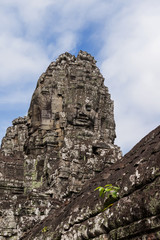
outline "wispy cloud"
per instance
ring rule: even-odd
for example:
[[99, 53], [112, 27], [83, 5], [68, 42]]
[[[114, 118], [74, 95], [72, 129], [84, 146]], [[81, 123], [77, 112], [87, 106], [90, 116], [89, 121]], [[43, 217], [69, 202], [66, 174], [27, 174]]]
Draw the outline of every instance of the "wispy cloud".
[[[66, 1], [62, 0], [58, 1], [48, 0], [44, 1], [40, 0], [27, 0], [22, 1], [18, 0], [2, 0], [0, 4], [1, 21], [0, 28], [0, 50], [1, 54], [0, 61], [1, 68], [0, 69], [0, 85], [21, 81], [22, 75], [26, 76], [31, 74], [34, 75], [39, 72], [39, 75], [42, 71], [42, 65], [45, 71], [45, 69], [51, 60], [49, 59], [54, 59], [61, 53], [65, 51], [76, 51], [76, 47], [79, 41], [79, 37], [87, 26], [94, 22], [102, 20], [108, 7], [105, 1], [91, 0], [86, 1], [82, 0], [78, 0], [74, 1], [70, 0]], [[27, 81], [26, 77], [24, 81]]]
[[[115, 100], [115, 110], [117, 121], [118, 144], [122, 144], [124, 149], [125, 147], [134, 144], [144, 136], [149, 131], [158, 124], [159, 124], [160, 110], [159, 106], [160, 102], [159, 94], [160, 84], [159, 78], [160, 74], [159, 61], [160, 63], [160, 33], [159, 29], [160, 21], [160, 17], [159, 13], [160, 9], [160, 2], [155, 0], [156, 1], [140, 1], [137, 6], [134, 1], [130, 2], [127, 2], [111, 21], [111, 26], [107, 35], [103, 35], [106, 41], [102, 49], [102, 57], [104, 60], [102, 64], [103, 73], [108, 79], [105, 83], [110, 86], [110, 89]], [[106, 22], [106, 28], [109, 26]]]

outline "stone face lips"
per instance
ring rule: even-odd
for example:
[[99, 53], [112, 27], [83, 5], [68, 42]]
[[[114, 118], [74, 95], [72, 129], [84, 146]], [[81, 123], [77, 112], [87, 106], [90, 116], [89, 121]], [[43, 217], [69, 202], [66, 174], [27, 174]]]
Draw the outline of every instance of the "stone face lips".
[[[7, 198], [9, 203], [8, 210], [12, 221], [4, 220], [7, 214], [6, 210], [1, 213], [3, 223], [1, 227], [1, 236], [8, 238], [14, 235], [15, 239], [19, 239], [27, 229], [34, 225], [38, 221], [42, 220], [49, 214], [50, 210], [55, 211], [60, 205], [70, 201], [71, 197], [76, 195], [82, 188], [86, 182], [104, 169], [107, 168], [121, 158], [121, 153], [119, 148], [114, 145], [115, 133], [115, 125], [113, 113], [113, 102], [110, 98], [107, 87], [104, 86], [104, 79], [96, 65], [96, 62], [92, 56], [86, 52], [80, 51], [77, 57], [67, 53], [60, 55], [56, 61], [51, 63], [45, 73], [42, 74], [38, 81], [37, 86], [33, 94], [27, 117], [22, 118], [20, 117], [13, 121], [13, 126], [7, 129], [6, 135], [3, 139], [1, 149], [2, 157], [1, 164], [1, 189], [3, 189], [1, 201], [4, 205]], [[16, 177], [20, 168], [21, 173], [18, 180]], [[11, 175], [11, 182], [8, 181], [8, 174]], [[12, 226], [14, 221], [16, 225]]]

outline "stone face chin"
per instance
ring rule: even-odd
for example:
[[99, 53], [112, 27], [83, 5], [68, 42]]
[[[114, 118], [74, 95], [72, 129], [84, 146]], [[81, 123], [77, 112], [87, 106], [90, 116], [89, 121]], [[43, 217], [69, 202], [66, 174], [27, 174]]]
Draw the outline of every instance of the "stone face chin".
[[[114, 145], [115, 136], [115, 127], [113, 105], [108, 89], [104, 84], [104, 79], [96, 65], [94, 58], [86, 52], [80, 51], [77, 57], [67, 53], [60, 55], [56, 61], [51, 63], [45, 72], [40, 77], [32, 97], [27, 117], [14, 119], [13, 126], [8, 128], [2, 142], [0, 153], [0, 239], [18, 240], [23, 239], [48, 240], [59, 239], [63, 240], [82, 239], [126, 239], [131, 238], [135, 231], [125, 225], [132, 224], [133, 229], [138, 226], [132, 222], [138, 221], [150, 232], [160, 225], [152, 224], [154, 216], [157, 220], [158, 212], [153, 203], [159, 203], [159, 195], [152, 199], [145, 196], [150, 193], [143, 189], [144, 184], [151, 183], [155, 195], [157, 190], [154, 180], [158, 181], [159, 172], [160, 168], [157, 155], [160, 147], [157, 143], [159, 131], [155, 130], [152, 135], [153, 144], [149, 142], [150, 135], [126, 157], [122, 158], [120, 148]], [[102, 203], [94, 191], [97, 186], [109, 183], [120, 186], [121, 190], [119, 198], [112, 209], [106, 212], [100, 211]], [[141, 204], [135, 205], [142, 197], [149, 206], [145, 216]], [[150, 221], [150, 227], [144, 226], [144, 217]], [[136, 209], [131, 204], [138, 206], [139, 212], [136, 216]], [[139, 229], [138, 234], [146, 239]], [[139, 191], [142, 187], [142, 195], [140, 198]], [[142, 168], [147, 170], [146, 176]], [[122, 227], [122, 235], [118, 228]], [[147, 162], [147, 157], [153, 161]], [[154, 147], [153, 153], [150, 146]]]

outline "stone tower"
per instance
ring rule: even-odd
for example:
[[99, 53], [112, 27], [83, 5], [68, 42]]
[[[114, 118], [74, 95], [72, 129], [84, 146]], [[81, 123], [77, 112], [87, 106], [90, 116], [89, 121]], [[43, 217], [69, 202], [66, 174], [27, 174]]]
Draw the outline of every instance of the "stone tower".
[[[121, 153], [119, 148], [114, 145], [115, 136], [115, 126], [113, 108], [113, 102], [110, 97], [107, 87], [104, 86], [104, 79], [96, 65], [96, 62], [92, 56], [86, 52], [80, 51], [77, 57], [67, 53], [60, 55], [56, 61], [50, 64], [45, 73], [42, 74], [38, 81], [37, 86], [33, 94], [27, 117], [15, 119], [13, 122], [13, 126], [7, 129], [6, 135], [3, 139], [1, 148], [2, 160], [6, 165], [4, 158], [11, 159], [10, 163], [15, 170], [17, 168], [15, 156], [19, 156], [24, 173], [21, 179], [21, 189], [20, 194], [23, 195], [25, 200], [21, 203], [21, 210], [27, 202], [28, 206], [34, 205], [35, 209], [30, 216], [26, 214], [27, 223], [19, 224], [20, 218], [23, 219], [22, 212], [16, 219], [20, 234], [24, 231], [26, 224], [30, 225], [34, 221], [41, 219], [37, 216], [35, 218], [31, 215], [36, 215], [40, 206], [30, 202], [36, 197], [41, 198], [42, 194], [47, 200], [48, 205], [47, 210], [44, 214], [46, 216], [52, 208], [53, 198], [63, 202], [70, 198], [78, 193], [86, 182], [100, 172], [121, 158]], [[1, 170], [2, 180], [6, 179], [7, 172], [3, 171], [3, 166]], [[12, 211], [13, 221], [16, 209], [19, 204], [17, 199], [17, 204]], [[14, 178], [16, 174], [14, 169], [14, 174], [9, 177]], [[26, 196], [31, 196], [30, 200], [26, 200]], [[11, 190], [14, 185], [11, 184]]]

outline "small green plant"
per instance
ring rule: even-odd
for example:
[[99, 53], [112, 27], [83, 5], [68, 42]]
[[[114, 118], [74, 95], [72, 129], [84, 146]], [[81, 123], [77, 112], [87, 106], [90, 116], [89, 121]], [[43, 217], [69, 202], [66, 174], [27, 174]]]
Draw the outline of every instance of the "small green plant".
[[107, 198], [104, 200], [103, 207], [101, 210], [101, 212], [105, 211], [106, 209], [111, 207], [116, 200], [117, 202], [118, 196], [118, 192], [120, 189], [120, 187], [113, 186], [112, 184], [109, 184], [105, 185], [105, 187], [102, 187], [100, 186], [95, 189], [96, 190], [94, 191], [99, 190], [99, 196], [103, 198], [105, 197], [105, 194], [107, 194]]
[[113, 186], [112, 184], [108, 184], [106, 185], [104, 186], [106, 187], [102, 187], [100, 186], [95, 189], [96, 190], [94, 191], [99, 190], [99, 196], [104, 198], [104, 197], [107, 192], [107, 196], [108, 198], [111, 197], [115, 199], [118, 197], [118, 192], [120, 189], [120, 187]]
[[46, 226], [42, 229], [42, 233], [46, 233], [48, 231], [48, 227]]

